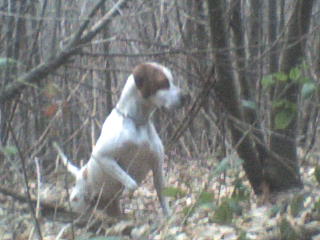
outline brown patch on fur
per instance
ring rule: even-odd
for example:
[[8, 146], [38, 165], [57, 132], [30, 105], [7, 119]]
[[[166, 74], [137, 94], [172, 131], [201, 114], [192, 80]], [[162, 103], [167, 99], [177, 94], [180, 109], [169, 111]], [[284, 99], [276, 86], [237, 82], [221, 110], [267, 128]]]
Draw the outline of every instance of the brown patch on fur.
[[86, 181], [88, 177], [88, 170], [86, 167], [83, 172], [83, 177]]
[[135, 82], [143, 97], [146, 98], [156, 93], [156, 91], [160, 90], [161, 89], [168, 89], [170, 85], [169, 86], [169, 81], [166, 75], [158, 68], [152, 65], [147, 63], [143, 63], [135, 67], [133, 71], [133, 75], [135, 80]]

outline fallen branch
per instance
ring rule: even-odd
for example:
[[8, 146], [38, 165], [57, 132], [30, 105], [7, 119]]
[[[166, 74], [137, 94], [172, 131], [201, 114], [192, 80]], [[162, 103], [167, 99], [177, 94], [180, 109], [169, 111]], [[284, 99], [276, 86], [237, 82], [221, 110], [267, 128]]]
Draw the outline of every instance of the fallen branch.
[[[101, 219], [95, 218], [89, 222], [87, 222], [87, 219], [80, 216], [76, 213], [69, 211], [67, 208], [57, 204], [41, 200], [39, 206], [40, 211], [41, 215], [40, 217], [44, 217], [48, 219], [65, 223], [70, 223], [65, 227], [70, 227], [75, 226], [79, 228], [86, 227], [90, 231], [94, 232], [99, 229], [102, 223]], [[6, 187], [0, 186], [0, 194], [8, 196], [21, 203], [28, 203], [28, 200], [26, 196], [20, 193], [18, 193]], [[120, 219], [110, 217], [109, 220], [112, 224]], [[31, 198], [31, 202], [35, 207], [37, 204], [37, 199]]]
[[[56, 205], [57, 204], [41, 201], [40, 200], [40, 204], [41, 216], [46, 217], [51, 217], [55, 216], [59, 217], [59, 216], [63, 217], [63, 221], [71, 222], [69, 221], [74, 218], [76, 215], [75, 213], [71, 212], [66, 208], [62, 206]], [[14, 191], [6, 187], [0, 186], [0, 193], [6, 196], [13, 198], [13, 199], [22, 203], [28, 203], [28, 201], [27, 197], [23, 194]], [[31, 198], [30, 200], [31, 202], [34, 206], [35, 207], [37, 203], [37, 199]], [[70, 217], [67, 220], [66, 217]]]

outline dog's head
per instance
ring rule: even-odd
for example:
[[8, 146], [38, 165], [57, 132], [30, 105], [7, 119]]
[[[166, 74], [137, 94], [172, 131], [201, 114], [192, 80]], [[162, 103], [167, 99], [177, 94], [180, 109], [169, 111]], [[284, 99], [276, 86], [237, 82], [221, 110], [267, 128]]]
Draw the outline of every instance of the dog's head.
[[135, 83], [141, 94], [143, 98], [147, 99], [157, 107], [164, 107], [168, 109], [173, 109], [182, 106], [186, 100], [188, 96], [182, 92], [180, 88], [174, 85], [171, 71], [167, 68], [157, 63], [149, 62], [151, 63], [144, 63], [139, 65], [134, 68], [133, 73]]
[[88, 179], [88, 173], [87, 168], [83, 168], [77, 173], [76, 178], [76, 183], [72, 190], [70, 194], [70, 198], [69, 198], [72, 211], [80, 213], [85, 213], [87, 209], [90, 204], [90, 195], [88, 183], [87, 177]]

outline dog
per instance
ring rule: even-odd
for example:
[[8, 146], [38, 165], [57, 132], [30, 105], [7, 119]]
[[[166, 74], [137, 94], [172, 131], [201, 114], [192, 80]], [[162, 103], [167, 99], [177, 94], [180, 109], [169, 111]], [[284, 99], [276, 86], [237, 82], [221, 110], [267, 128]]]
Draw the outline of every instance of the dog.
[[151, 119], [152, 115], [156, 109], [163, 107], [167, 109], [171, 110], [181, 107], [188, 97], [182, 90], [173, 83], [173, 77], [171, 71], [164, 66], [154, 62], [148, 62], [137, 65], [133, 70], [126, 82], [117, 104], [105, 121], [102, 128], [101, 134], [94, 147], [90, 159], [81, 169], [70, 163], [61, 150], [57, 149], [61, 157], [69, 172], [73, 174], [76, 178], [76, 182], [70, 194], [70, 201], [72, 210], [79, 213], [85, 213], [88, 208], [96, 204], [100, 208], [106, 209], [107, 214], [111, 216], [121, 216], [122, 212], [119, 203], [120, 196], [125, 188], [132, 192], [137, 188], [150, 170], [153, 172], [153, 178], [154, 184], [160, 204], [165, 215], [170, 215], [170, 211], [167, 200], [163, 194], [164, 184], [163, 164], [164, 160], [164, 147]]

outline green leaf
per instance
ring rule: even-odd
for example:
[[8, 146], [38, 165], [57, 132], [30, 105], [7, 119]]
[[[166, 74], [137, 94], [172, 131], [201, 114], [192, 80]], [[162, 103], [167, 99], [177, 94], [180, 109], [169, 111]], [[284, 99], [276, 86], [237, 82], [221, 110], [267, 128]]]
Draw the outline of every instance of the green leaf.
[[301, 90], [301, 94], [302, 98], [306, 99], [307, 98], [311, 97], [315, 91], [317, 87], [316, 88], [316, 84], [312, 82], [308, 82], [308, 83], [303, 84], [303, 86]]
[[283, 206], [281, 205], [274, 204], [276, 205], [273, 205], [270, 209], [268, 213], [268, 216], [271, 218], [275, 217], [282, 209]]
[[276, 100], [272, 102], [272, 107], [275, 108], [282, 108], [286, 107], [287, 103], [287, 101], [285, 100]]
[[182, 211], [185, 216], [190, 216], [195, 212], [195, 208], [192, 204], [192, 206], [187, 206], [183, 208], [183, 211]]
[[241, 102], [242, 106], [246, 108], [254, 110], [257, 109], [257, 106], [255, 102], [250, 100], [244, 100], [244, 98]]
[[274, 75], [269, 74], [271, 75], [264, 76], [261, 81], [261, 83], [264, 88], [268, 88], [272, 86], [272, 84], [273, 86], [275, 82], [273, 76]]
[[304, 204], [305, 196], [302, 194], [298, 195], [296, 195], [292, 200], [290, 206], [290, 210], [291, 214], [293, 217], [297, 217], [300, 212], [304, 209]]
[[243, 184], [243, 180], [240, 178], [236, 178], [233, 183], [234, 189], [233, 193], [232, 194], [232, 198], [236, 199], [240, 201], [244, 201], [248, 200], [250, 196], [250, 192], [248, 188]]
[[295, 112], [297, 110], [297, 106], [296, 104], [284, 99], [280, 100], [273, 101], [272, 106], [274, 108], [279, 108], [281, 109]]
[[301, 76], [301, 71], [299, 67], [294, 67], [296, 68], [292, 68], [289, 73], [289, 75], [290, 79], [294, 81], [298, 81]]
[[7, 157], [16, 155], [18, 153], [18, 149], [14, 146], [7, 146], [5, 147], [0, 149], [4, 154], [6, 157], [7, 155]]
[[285, 240], [298, 240], [300, 239], [298, 234], [296, 232], [293, 227], [288, 220], [284, 218], [281, 222], [279, 227], [280, 229], [280, 239]]
[[244, 231], [242, 229], [237, 239], [238, 240], [249, 240], [249, 238], [247, 238], [247, 233]]
[[282, 72], [278, 72], [274, 74], [274, 76], [278, 81], [282, 82], [286, 82], [288, 79], [288, 75]]
[[203, 191], [203, 193], [202, 191], [198, 199], [198, 205], [201, 205], [199, 206], [203, 205], [212, 204], [214, 200], [214, 194], [212, 193]]
[[174, 187], [168, 187], [163, 190], [164, 197], [165, 196], [175, 198], [181, 198], [185, 196], [186, 194], [182, 189]]
[[11, 58], [0, 58], [0, 68], [2, 68], [7, 67], [11, 65], [11, 66], [16, 64], [19, 63], [15, 60]]
[[308, 77], [304, 76], [303, 76], [299, 78], [299, 82], [300, 84], [311, 83], [312, 81], [312, 79]]
[[308, 66], [304, 60], [300, 65], [300, 67], [302, 70], [306, 70], [310, 69], [309, 64]]
[[318, 183], [319, 185], [320, 183], [320, 165], [317, 165], [315, 168], [314, 177], [315, 175], [316, 180]]
[[231, 197], [228, 202], [229, 202], [229, 205], [233, 211], [233, 213], [239, 216], [242, 215], [243, 208], [241, 204], [240, 205], [241, 200], [236, 197]]
[[224, 200], [218, 207], [214, 212], [213, 221], [220, 224], [229, 224], [232, 222], [234, 214], [234, 211], [230, 204], [228, 200]]
[[283, 129], [287, 128], [294, 118], [296, 113], [297, 112], [290, 110], [292, 109], [284, 109], [276, 114], [275, 119], [275, 128], [278, 129]]

